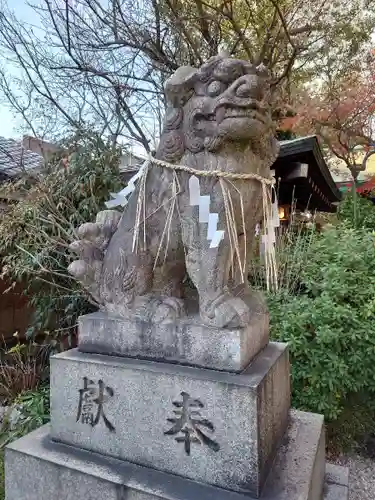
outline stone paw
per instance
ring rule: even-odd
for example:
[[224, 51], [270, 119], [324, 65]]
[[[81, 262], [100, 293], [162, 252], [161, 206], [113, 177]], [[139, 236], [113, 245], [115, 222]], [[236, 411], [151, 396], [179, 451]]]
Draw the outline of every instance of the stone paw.
[[176, 320], [185, 315], [185, 311], [184, 304], [183, 300], [173, 297], [162, 297], [153, 306], [151, 314], [151, 321], [156, 324], [163, 324], [174, 323]]
[[209, 326], [213, 326], [221, 328], [226, 327], [230, 327], [235, 328], [240, 327], [244, 327], [250, 323], [250, 311], [248, 305], [244, 302], [242, 298], [234, 296], [228, 293], [218, 297], [207, 306], [201, 309], [201, 317], [204, 323]]

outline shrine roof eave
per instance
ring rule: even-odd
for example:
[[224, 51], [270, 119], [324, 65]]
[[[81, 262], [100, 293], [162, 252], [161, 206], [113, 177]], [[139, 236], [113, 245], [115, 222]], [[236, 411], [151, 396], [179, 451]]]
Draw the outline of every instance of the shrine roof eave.
[[[275, 170], [275, 175], [278, 182], [279, 197], [281, 203], [290, 204], [293, 198], [299, 207], [305, 209], [332, 212], [336, 211], [337, 203], [341, 200], [342, 196], [334, 181], [324, 158], [316, 136], [309, 136], [286, 141], [280, 141], [280, 150], [279, 155], [272, 168]], [[296, 166], [302, 164], [307, 166], [304, 171], [304, 175], [293, 175], [293, 170], [296, 171]]]

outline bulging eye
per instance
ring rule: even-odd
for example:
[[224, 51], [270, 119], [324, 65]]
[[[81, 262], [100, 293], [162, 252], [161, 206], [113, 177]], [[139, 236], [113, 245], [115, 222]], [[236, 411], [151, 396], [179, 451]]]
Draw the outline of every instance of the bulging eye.
[[215, 97], [219, 95], [224, 91], [226, 87], [224, 83], [217, 80], [215, 81], [213, 81], [208, 85], [207, 90], [208, 95], [212, 96], [210, 97]]

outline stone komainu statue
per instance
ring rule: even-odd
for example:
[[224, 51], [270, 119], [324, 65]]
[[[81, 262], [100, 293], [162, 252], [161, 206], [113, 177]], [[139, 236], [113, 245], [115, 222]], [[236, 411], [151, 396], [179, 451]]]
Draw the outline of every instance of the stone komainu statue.
[[[143, 181], [139, 180], [122, 214], [114, 209], [98, 213], [96, 222], [83, 224], [78, 230], [79, 239], [70, 246], [79, 255], [79, 259], [70, 265], [69, 270], [85, 287], [105, 311], [127, 318], [140, 316], [152, 322], [172, 322], [184, 314], [184, 305], [182, 284], [187, 271], [199, 294], [199, 310], [202, 322], [208, 326], [223, 327], [246, 326], [250, 320], [251, 312], [244, 296], [251, 293], [246, 287], [246, 248], [250, 248], [257, 224], [262, 216], [262, 183], [255, 178], [245, 179], [224, 179], [217, 175], [195, 176], [195, 193], [191, 192], [191, 173], [172, 169], [170, 164], [186, 166], [196, 171], [255, 174], [269, 179], [270, 169], [278, 151], [270, 116], [268, 76], [264, 66], [257, 67], [247, 62], [217, 55], [199, 68], [180, 67], [165, 84], [167, 107], [164, 128], [155, 158], [168, 164], [169, 168], [151, 162]], [[217, 214], [217, 231], [223, 231], [221, 241], [213, 248], [208, 237], [207, 209], [212, 214]], [[141, 221], [137, 226], [136, 250], [134, 250], [135, 220]]]

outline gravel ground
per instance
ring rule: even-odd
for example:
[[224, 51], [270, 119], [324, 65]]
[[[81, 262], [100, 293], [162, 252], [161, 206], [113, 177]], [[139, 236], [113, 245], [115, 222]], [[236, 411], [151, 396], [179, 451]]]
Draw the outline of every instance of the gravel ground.
[[349, 467], [349, 500], [375, 500], [375, 460], [357, 455], [341, 457], [335, 461], [339, 465], [343, 465]]

